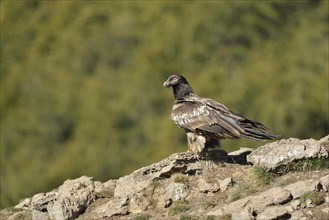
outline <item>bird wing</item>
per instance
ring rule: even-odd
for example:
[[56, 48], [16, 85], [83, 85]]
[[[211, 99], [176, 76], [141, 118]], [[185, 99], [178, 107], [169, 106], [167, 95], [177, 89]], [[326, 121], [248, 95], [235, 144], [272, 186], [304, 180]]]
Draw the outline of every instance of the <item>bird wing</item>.
[[177, 101], [174, 105], [172, 115], [172, 120], [179, 126], [187, 130], [195, 132], [208, 132], [212, 133], [217, 136], [225, 138], [236, 138], [240, 136], [243, 130], [240, 126], [239, 122], [233, 114], [223, 105], [213, 100], [199, 97], [191, 97], [191, 98], [184, 100]]
[[221, 114], [222, 114], [230, 118], [231, 118], [240, 124], [242, 127], [247, 128], [255, 128], [262, 129], [266, 130], [267, 128], [262, 124], [258, 122], [252, 121], [230, 110], [225, 106], [224, 105], [213, 100], [208, 98], [201, 98], [204, 103], [211, 108], [216, 110], [217, 111], [221, 112]]
[[231, 111], [222, 104], [219, 103], [211, 99], [203, 98], [202, 98], [205, 103], [211, 108], [215, 109], [217, 111], [221, 112], [221, 113], [224, 117], [229, 118], [235, 122], [234, 125], [238, 126], [240, 130], [240, 137], [245, 137], [251, 139], [258, 140], [262, 140], [275, 139], [281, 136], [279, 135], [273, 134], [266, 131], [268, 129], [264, 125], [258, 122], [250, 120], [238, 114]]

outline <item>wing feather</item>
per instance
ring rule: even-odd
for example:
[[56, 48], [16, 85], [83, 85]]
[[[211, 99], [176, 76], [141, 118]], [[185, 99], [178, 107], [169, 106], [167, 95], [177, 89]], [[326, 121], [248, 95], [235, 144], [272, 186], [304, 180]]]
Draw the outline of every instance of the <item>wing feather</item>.
[[217, 103], [217, 106], [212, 106], [208, 99], [202, 99], [198, 100], [195, 99], [181, 101], [174, 104], [172, 115], [172, 120], [179, 126], [187, 130], [195, 132], [202, 132], [200, 133], [209, 132], [214, 135], [226, 137], [239, 137], [243, 131], [239, 124], [237, 120], [236, 120], [230, 116], [230, 111], [223, 105]]

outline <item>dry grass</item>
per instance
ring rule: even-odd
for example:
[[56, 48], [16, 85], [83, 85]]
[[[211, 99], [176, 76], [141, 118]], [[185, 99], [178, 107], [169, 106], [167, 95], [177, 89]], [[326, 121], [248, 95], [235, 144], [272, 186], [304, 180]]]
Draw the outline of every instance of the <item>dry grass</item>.
[[314, 159], [305, 159], [292, 162], [287, 165], [283, 166], [280, 167], [275, 170], [276, 173], [284, 174], [290, 172], [302, 172], [316, 170], [329, 169], [329, 159], [327, 158], [316, 158]]
[[257, 185], [264, 186], [269, 184], [274, 180], [275, 176], [276, 175], [272, 173], [261, 167], [255, 166], [257, 167], [252, 168], [251, 173], [252, 171], [253, 178]]
[[190, 208], [189, 204], [187, 200], [177, 200], [179, 201], [174, 201], [172, 205], [170, 206], [169, 213], [170, 216], [175, 215], [179, 213], [183, 213], [189, 210]]
[[256, 192], [256, 190], [254, 186], [248, 183], [241, 183], [239, 184], [238, 184], [230, 195], [229, 194], [228, 202], [232, 202], [250, 195]]
[[96, 192], [96, 198], [106, 198], [113, 197], [114, 193], [114, 189], [105, 189], [107, 190], [103, 190], [99, 192]]
[[174, 181], [175, 183], [179, 183], [188, 184], [188, 176], [178, 173], [180, 174], [175, 174], [174, 177]]
[[131, 219], [134, 220], [147, 220], [151, 217], [147, 214], [140, 214], [138, 215]]
[[325, 202], [325, 194], [323, 192], [319, 192], [311, 191], [313, 192], [309, 192], [301, 196], [301, 201], [304, 202], [308, 199], [310, 199], [314, 205], [319, 205]]

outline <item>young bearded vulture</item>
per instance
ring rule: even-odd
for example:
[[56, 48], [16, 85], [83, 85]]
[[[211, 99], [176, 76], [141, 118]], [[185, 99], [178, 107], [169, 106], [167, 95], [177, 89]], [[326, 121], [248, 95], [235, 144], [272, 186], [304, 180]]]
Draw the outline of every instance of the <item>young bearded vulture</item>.
[[219, 139], [230, 138], [237, 139], [242, 137], [254, 140], [265, 140], [278, 138], [280, 136], [266, 131], [267, 129], [263, 124], [253, 121], [233, 112], [223, 105], [211, 99], [197, 96], [184, 77], [180, 75], [172, 75], [162, 84], [166, 87], [172, 87], [175, 99], [175, 100], [172, 110], [171, 118], [175, 124], [184, 129], [187, 135], [188, 145], [188, 149], [194, 153], [199, 153], [210, 148], [220, 147]]

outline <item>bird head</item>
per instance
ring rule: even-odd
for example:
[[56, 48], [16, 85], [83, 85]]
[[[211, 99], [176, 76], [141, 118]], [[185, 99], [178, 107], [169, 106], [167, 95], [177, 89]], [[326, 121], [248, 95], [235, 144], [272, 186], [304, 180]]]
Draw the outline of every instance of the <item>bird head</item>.
[[185, 77], [184, 77], [180, 75], [177, 74], [169, 76], [167, 80], [164, 82], [163, 86], [168, 88], [170, 87], [174, 87], [181, 84], [188, 84], [188, 83]]

